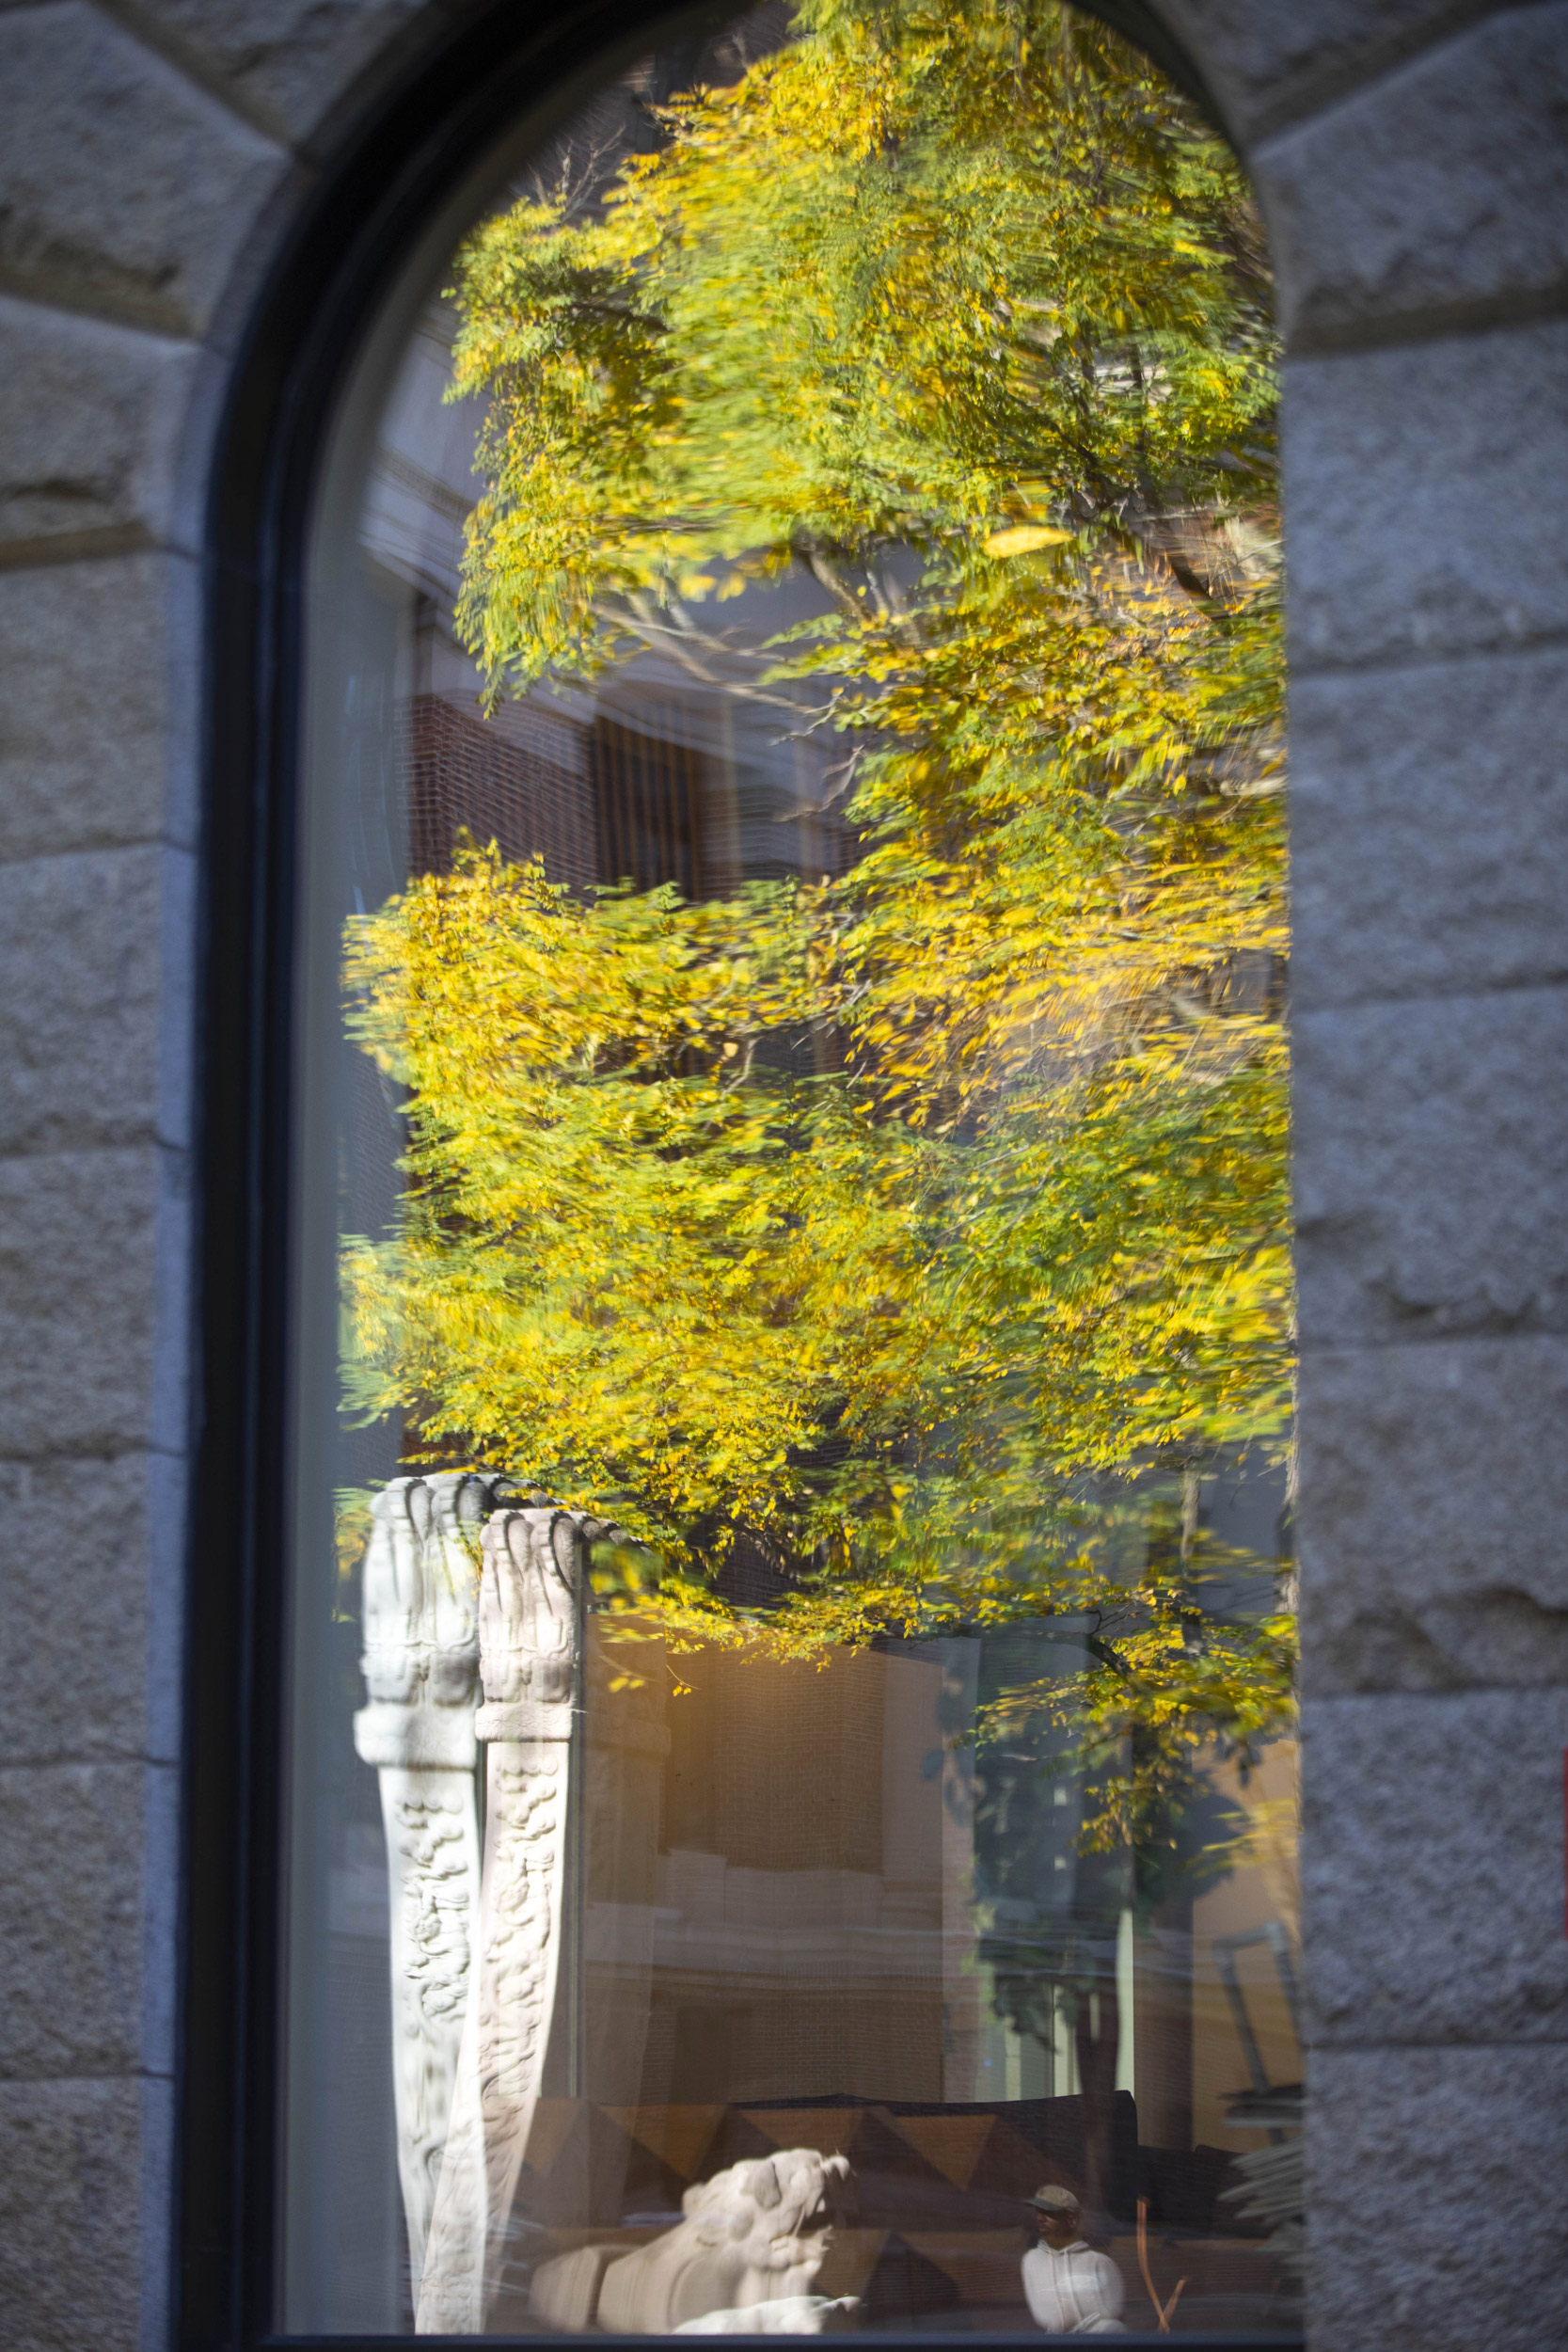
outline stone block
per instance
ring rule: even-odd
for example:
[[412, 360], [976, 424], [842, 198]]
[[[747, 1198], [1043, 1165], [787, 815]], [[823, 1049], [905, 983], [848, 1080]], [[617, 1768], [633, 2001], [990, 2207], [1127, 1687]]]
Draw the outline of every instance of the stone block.
[[1568, 1093], [1568, 988], [1517, 989], [1484, 994], [1366, 1005], [1303, 1015], [1295, 1027], [1295, 1169], [1301, 1330], [1307, 1343], [1328, 1346], [1471, 1332], [1568, 1328], [1568, 1170], [1561, 1145]]
[[1366, 668], [1524, 645], [1568, 630], [1568, 322], [1553, 323], [1361, 353], [1294, 359], [1286, 369], [1284, 448], [1291, 655], [1296, 676], [1329, 668]]
[[0, 296], [0, 376], [8, 390], [0, 425], [0, 558], [9, 563], [132, 546], [177, 535], [194, 548], [198, 517], [175, 511], [178, 462], [197, 359], [191, 346]]
[[1560, 2187], [1568, 2169], [1568, 2044], [1519, 2047], [1338, 2049], [1314, 2052], [1309, 2073], [1308, 2190], [1310, 2280], [1307, 2339], [1320, 2352], [1534, 2352], [1561, 2341], [1564, 2276], [1568, 2274], [1568, 2205]]
[[1542, 650], [1530, 655], [1370, 674], [1308, 677], [1292, 688], [1291, 713], [1294, 1004], [1303, 1011], [1362, 1000], [1460, 993], [1568, 977], [1568, 932], [1562, 918], [1560, 877], [1568, 866], [1568, 653]]
[[1300, 1550], [1305, 1688], [1314, 1696], [1360, 1692], [1568, 1685], [1568, 1344], [1553, 1337], [1417, 1344], [1304, 1357], [1300, 1391]]
[[0, 1769], [0, 1860], [8, 1899], [0, 1927], [0, 2074], [8, 2078], [169, 2071], [172, 2065], [173, 1921], [177, 1875], [177, 1774], [173, 1766], [121, 1762], [38, 1765]]
[[264, 132], [278, 140], [302, 141], [366, 64], [383, 55], [404, 28], [423, 14], [422, 0], [138, 0], [137, 21], [201, 81], [219, 90]]
[[166, 2340], [153, 2329], [162, 2315], [165, 2250], [158, 2241], [166, 2212], [170, 2172], [172, 2094], [166, 2080], [0, 2082], [0, 2133], [7, 2157], [0, 2169], [0, 2299], [8, 2345], [21, 2352], [138, 2352]]
[[1383, 1694], [1310, 1701], [1304, 1713], [1302, 1865], [1310, 2042], [1322, 2043], [1568, 2042], [1568, 1937], [1563, 1934], [1563, 1760], [1568, 1742], [1568, 1691], [1476, 1691], [1448, 1695]]
[[188, 1140], [188, 1080], [193, 1050], [191, 968], [195, 950], [196, 863], [190, 851], [148, 847], [87, 852], [0, 866], [0, 1136], [8, 1152], [78, 1150], [94, 1145]]
[[1354, 339], [1386, 341], [1401, 320], [1425, 326], [1538, 309], [1568, 286], [1568, 7], [1559, 3], [1513, 9], [1475, 25], [1257, 151], [1253, 160], [1267, 215], [1286, 342], [1296, 351]]
[[0, 1161], [0, 1419], [6, 1455], [107, 1454], [150, 1444], [175, 1452], [184, 1443], [188, 1348], [189, 1168], [182, 1154], [151, 1148], [32, 1155]]
[[0, 14], [0, 283], [13, 293], [181, 337], [199, 336], [212, 318], [237, 253], [287, 161], [282, 151], [82, 0]]
[[1237, 137], [1245, 142], [1338, 96], [1451, 29], [1455, 23], [1486, 12], [1486, 0], [1292, 0], [1288, 7], [1256, 0], [1152, 0], [1153, 12], [1179, 37], [1207, 77]]
[[0, 573], [0, 663], [7, 688], [0, 699], [0, 862], [165, 837], [188, 846], [197, 838], [195, 737], [198, 704], [199, 622], [198, 568], [188, 559], [147, 554]]
[[0, 1462], [0, 1546], [6, 1560], [4, 1608], [0, 1610], [0, 1763], [33, 1763], [143, 1755], [171, 1762], [179, 1754], [180, 1612], [183, 1580], [183, 1465], [174, 1457], [137, 1452], [108, 1461], [51, 1459], [36, 1463]]

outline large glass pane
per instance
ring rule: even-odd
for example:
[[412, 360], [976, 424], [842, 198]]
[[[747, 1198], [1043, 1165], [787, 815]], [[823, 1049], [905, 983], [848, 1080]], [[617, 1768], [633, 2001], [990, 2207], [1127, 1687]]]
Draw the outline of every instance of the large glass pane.
[[1296, 2325], [1300, 2190], [1281, 802], [1269, 286], [1259, 233], [1233, 158], [1136, 52], [1047, 0], [901, 10], [825, 0], [693, 27], [542, 125], [455, 253], [412, 262], [341, 409], [310, 571], [301, 982], [282, 2326], [339, 2332], [1258, 2330]]

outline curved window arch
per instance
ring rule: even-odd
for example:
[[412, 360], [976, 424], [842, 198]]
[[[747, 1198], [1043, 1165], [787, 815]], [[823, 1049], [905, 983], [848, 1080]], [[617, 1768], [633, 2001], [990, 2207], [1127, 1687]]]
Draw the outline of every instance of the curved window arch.
[[324, 304], [293, 379], [320, 462], [271, 486], [300, 556], [300, 691], [271, 714], [300, 783], [230, 854], [295, 918], [264, 1002], [272, 1101], [252, 1110], [269, 1191], [251, 1268], [249, 1450], [230, 1466], [254, 1533], [248, 1670], [277, 1697], [278, 1747], [249, 1757], [252, 2061], [244, 2217], [256, 2326], [291, 2336], [1075, 2328], [1086, 2322], [1227, 2337], [1294, 2328], [1299, 2167], [1282, 1094], [1285, 1068], [1267, 262], [1228, 151], [1134, 50], [1058, 10], [763, 8], [608, 38], [489, 111], [485, 165], [390, 188], [354, 309]]

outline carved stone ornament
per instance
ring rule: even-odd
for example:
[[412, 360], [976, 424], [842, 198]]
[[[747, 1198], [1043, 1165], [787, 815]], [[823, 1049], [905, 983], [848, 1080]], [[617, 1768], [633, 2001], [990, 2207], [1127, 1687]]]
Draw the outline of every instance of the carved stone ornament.
[[831, 2213], [851, 2173], [847, 2158], [800, 2148], [736, 2164], [684, 2192], [682, 2223], [643, 2248], [602, 2259], [604, 2249], [580, 2249], [540, 2266], [531, 2290], [531, 2310], [548, 2325], [588, 2325], [581, 2312], [592, 2296], [591, 2318], [607, 2332], [644, 2335], [688, 2331], [721, 2313], [737, 2333], [818, 2333], [847, 2313], [849, 2303], [811, 2294], [832, 2240]]
[[487, 1750], [487, 1801], [479, 1962], [470, 1980], [457, 2089], [426, 2251], [416, 2325], [420, 2333], [476, 2333], [483, 2329], [501, 2260], [515, 2186], [540, 2091], [563, 1963], [567, 1827], [578, 1802], [575, 1722], [579, 1706], [588, 1544], [599, 1526], [546, 1505], [498, 1512], [484, 1528], [479, 1611], [483, 1703], [475, 1726]]
[[355, 1717], [355, 1743], [361, 1759], [377, 1769], [388, 1855], [394, 2084], [400, 2175], [416, 2296], [450, 2121], [468, 1997], [470, 1939], [479, 1909], [480, 1863], [476, 1813], [474, 1722], [480, 1658], [477, 1558], [480, 1525], [495, 1500], [497, 1482], [473, 1472], [395, 1479], [376, 1498], [364, 1569], [364, 1671], [370, 1701]]
[[700, 2318], [684, 2322], [673, 2332], [684, 2334], [709, 2333], [726, 2335], [759, 2334], [813, 2335], [838, 2331], [854, 2326], [860, 2310], [859, 2296], [800, 2296], [765, 2301], [756, 2305], [705, 2313]]

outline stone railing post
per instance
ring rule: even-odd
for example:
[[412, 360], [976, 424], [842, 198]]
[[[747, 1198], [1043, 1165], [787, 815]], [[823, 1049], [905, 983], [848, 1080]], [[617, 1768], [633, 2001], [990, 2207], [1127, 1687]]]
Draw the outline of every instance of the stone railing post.
[[475, 1779], [479, 1661], [478, 1558], [481, 1523], [493, 1502], [495, 1483], [482, 1474], [447, 1472], [393, 1480], [376, 1499], [363, 1576], [365, 1648], [362, 1662], [370, 1701], [355, 1717], [355, 1742], [360, 1759], [377, 1769], [388, 1853], [394, 2087], [399, 2164], [416, 2305], [453, 2101], [469, 1991], [471, 1936], [479, 1915], [480, 1865]]
[[570, 1842], [579, 1805], [582, 1659], [590, 1542], [605, 1529], [546, 1504], [499, 1511], [484, 1527], [479, 1615], [483, 1702], [475, 1724], [486, 1755], [486, 1813], [479, 1960], [470, 1984], [459, 2083], [431, 2229], [416, 2325], [420, 2333], [478, 2333], [484, 2325], [560, 1999], [578, 1958], [569, 1915]]

